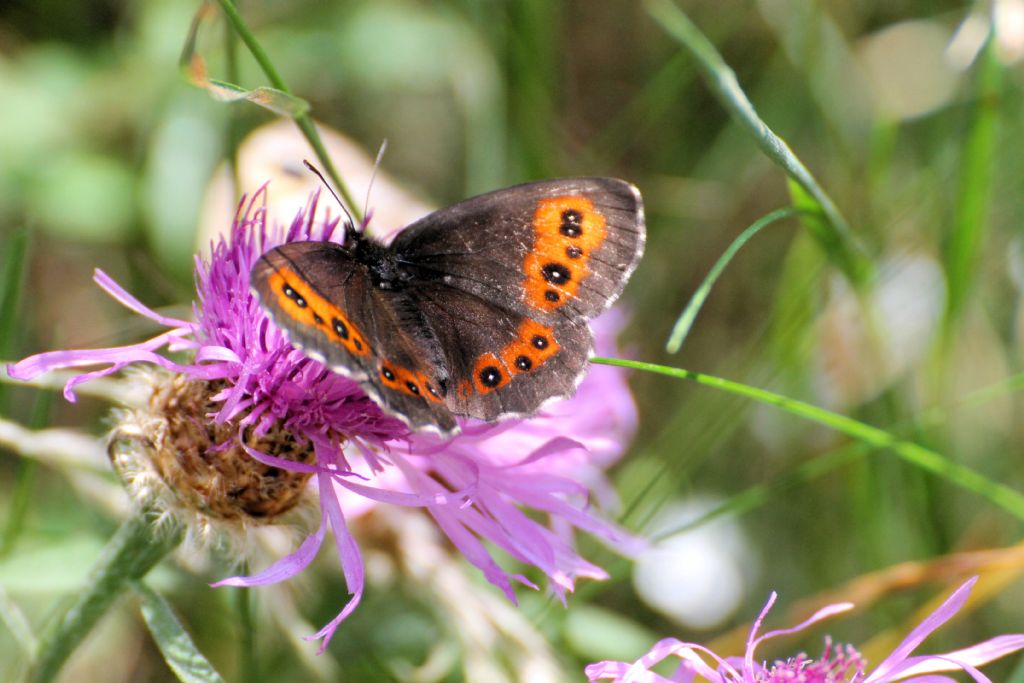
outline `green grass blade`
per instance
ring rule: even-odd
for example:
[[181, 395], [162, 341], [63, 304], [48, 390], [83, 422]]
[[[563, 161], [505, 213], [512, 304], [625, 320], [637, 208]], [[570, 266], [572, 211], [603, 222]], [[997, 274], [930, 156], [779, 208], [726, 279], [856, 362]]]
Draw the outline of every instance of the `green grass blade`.
[[[774, 494], [814, 480], [833, 470], [851, 463], [871, 452], [867, 444], [860, 442], [841, 447], [822, 454], [798, 466], [794, 470], [768, 482], [754, 485], [738, 493], [698, 518], [682, 527], [661, 534], [655, 539], [680, 533], [707, 523], [721, 516], [742, 514], [753, 510], [770, 501]], [[889, 427], [889, 431], [903, 432], [907, 429], [941, 425], [954, 409], [975, 408], [987, 402], [1024, 388], [1024, 372], [974, 391], [957, 400], [953, 404], [934, 407], [912, 419]]]
[[10, 597], [2, 585], [0, 585], [0, 621], [12, 635], [26, 661], [36, 651], [37, 643], [30, 623], [26, 615]]
[[753, 510], [769, 502], [776, 494], [810, 482], [834, 470], [844, 466], [866, 455], [870, 450], [863, 444], [858, 443], [823, 454], [808, 461], [795, 468], [790, 472], [768, 482], [751, 486], [737, 494], [690, 522], [677, 528], [670, 529], [651, 537], [652, 541], [656, 542], [704, 525], [719, 517], [730, 515], [739, 515]]
[[[0, 538], [0, 560], [12, 552], [25, 527], [25, 522], [34, 501], [36, 475], [39, 463], [36, 459], [22, 458], [19, 462], [16, 478], [10, 498], [7, 520], [3, 528], [3, 534]], [[42, 428], [48, 421], [55, 393], [46, 391], [38, 393], [29, 422], [29, 427], [34, 430]]]
[[783, 139], [773, 132], [759, 116], [741, 87], [735, 74], [709, 40], [671, 0], [645, 0], [648, 13], [668, 33], [693, 55], [713, 92], [730, 115], [753, 136], [766, 156], [779, 166], [813, 198], [826, 218], [830, 229], [822, 245], [850, 280], [859, 286], [869, 280], [873, 269], [862, 248], [836, 205]]
[[891, 450], [904, 460], [926, 471], [937, 475], [957, 486], [977, 494], [1024, 522], [1024, 495], [1009, 487], [989, 479], [969, 468], [949, 460], [936, 452], [849, 417], [838, 414], [799, 400], [789, 398], [773, 392], [717, 377], [691, 371], [645, 362], [606, 358], [593, 358], [592, 363], [624, 367], [691, 381], [780, 408], [791, 414], [826, 426], [875, 447]]
[[[238, 653], [239, 671], [238, 680], [247, 683], [255, 683], [259, 681], [255, 642], [257, 625], [253, 612], [253, 592], [247, 588], [239, 588], [234, 592], [234, 603], [238, 618], [238, 632], [239, 636]], [[238, 575], [247, 575], [251, 573], [247, 561], [242, 563]]]
[[[18, 230], [9, 241], [4, 259], [2, 280], [0, 280], [0, 359], [13, 357], [17, 349], [17, 331], [25, 324], [20, 317], [20, 304], [31, 239], [30, 230]], [[24, 523], [33, 499], [37, 467], [37, 462], [22, 458], [18, 463], [15, 481], [8, 503], [7, 517], [0, 540], [0, 559], [10, 553], [24, 528]], [[43, 392], [38, 395], [37, 403], [31, 417], [31, 427], [37, 428], [43, 425], [49, 413], [51, 393]], [[0, 413], [4, 413], [8, 399], [5, 385], [0, 382]]]
[[990, 39], [980, 58], [974, 117], [966, 137], [960, 170], [960, 181], [951, 235], [946, 246], [945, 255], [948, 289], [944, 334], [951, 332], [962, 311], [976, 271], [982, 245], [989, 225], [988, 214], [993, 185], [997, 147], [997, 127], [1000, 108], [999, 96], [1001, 85], [1002, 66], [997, 54], [996, 41]]
[[24, 286], [25, 272], [30, 244], [30, 232], [24, 229], [15, 231], [9, 240], [4, 259], [2, 275], [0, 282], [0, 358], [12, 358], [16, 350], [17, 336], [16, 331], [24, 327], [24, 322], [19, 317], [21, 292]]
[[223, 679], [203, 654], [199, 651], [165, 599], [141, 582], [133, 582], [133, 589], [140, 601], [141, 613], [151, 634], [166, 662], [178, 679], [184, 683], [223, 683]]
[[804, 212], [800, 209], [782, 208], [768, 214], [753, 223], [734, 240], [718, 259], [695, 292], [675, 323], [665, 349], [670, 353], [676, 353], [680, 348], [716, 281], [738, 251], [755, 235], [770, 224]]

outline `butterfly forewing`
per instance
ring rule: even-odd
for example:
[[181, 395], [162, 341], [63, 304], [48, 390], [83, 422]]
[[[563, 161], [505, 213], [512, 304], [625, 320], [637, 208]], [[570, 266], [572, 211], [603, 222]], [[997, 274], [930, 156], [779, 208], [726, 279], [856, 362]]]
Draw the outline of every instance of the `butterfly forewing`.
[[363, 379], [373, 372], [372, 350], [360, 323], [354, 322], [352, 311], [346, 309], [339, 296], [361, 278], [361, 268], [340, 245], [329, 242], [294, 242], [277, 247], [265, 253], [251, 271], [251, 282], [262, 304], [279, 327], [287, 332], [292, 343], [336, 370], [356, 379]]
[[485, 194], [428, 215], [402, 231], [391, 245], [398, 257], [423, 279], [440, 278], [446, 285], [510, 307], [523, 314], [545, 319], [593, 317], [616, 299], [643, 252], [645, 231], [642, 203], [637, 188], [621, 180], [606, 178], [573, 178], [532, 183]]

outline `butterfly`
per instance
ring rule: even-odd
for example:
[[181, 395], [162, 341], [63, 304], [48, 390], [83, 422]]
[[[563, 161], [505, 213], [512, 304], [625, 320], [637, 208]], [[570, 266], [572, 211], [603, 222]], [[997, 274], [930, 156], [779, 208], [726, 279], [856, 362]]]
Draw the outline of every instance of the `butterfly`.
[[450, 435], [458, 431], [457, 415], [489, 421], [535, 414], [547, 401], [571, 396], [582, 379], [594, 344], [587, 322], [615, 301], [641, 258], [645, 242], [645, 220], [638, 188], [622, 180], [596, 177], [557, 179], [528, 183], [483, 194], [429, 214], [403, 229], [388, 245], [346, 225], [344, 242], [310, 241], [285, 243], [264, 253], [251, 270], [251, 285], [265, 311], [295, 346], [337, 372], [358, 381], [373, 401], [411, 427]]

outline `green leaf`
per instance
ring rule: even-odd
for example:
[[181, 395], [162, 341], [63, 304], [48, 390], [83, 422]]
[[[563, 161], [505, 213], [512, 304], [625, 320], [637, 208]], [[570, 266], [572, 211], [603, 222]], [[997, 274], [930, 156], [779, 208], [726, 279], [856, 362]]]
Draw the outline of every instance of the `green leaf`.
[[134, 582], [133, 588], [140, 601], [140, 608], [146, 624], [166, 662], [179, 680], [188, 683], [223, 683], [223, 679], [201, 652], [196, 647], [191, 638], [175, 615], [166, 600], [142, 582]]
[[285, 92], [274, 88], [263, 86], [248, 90], [234, 84], [214, 79], [208, 79], [205, 83], [198, 84], [210, 93], [213, 98], [221, 102], [249, 101], [282, 116], [296, 118], [309, 112], [310, 106], [307, 101]]

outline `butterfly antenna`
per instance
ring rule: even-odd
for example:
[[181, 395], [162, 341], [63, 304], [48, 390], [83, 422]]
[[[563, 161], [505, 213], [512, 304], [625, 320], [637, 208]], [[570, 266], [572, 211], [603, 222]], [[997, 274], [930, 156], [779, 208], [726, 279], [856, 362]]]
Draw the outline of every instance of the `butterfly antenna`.
[[303, 160], [303, 164], [320, 179], [323, 184], [329, 191], [335, 199], [347, 218], [347, 226], [346, 233], [354, 230], [354, 220], [351, 214], [339, 196], [317, 167], [307, 160]]
[[384, 155], [388, 145], [386, 137], [382, 142], [377, 155], [368, 185], [365, 199], [363, 215], [368, 216], [370, 194]]

